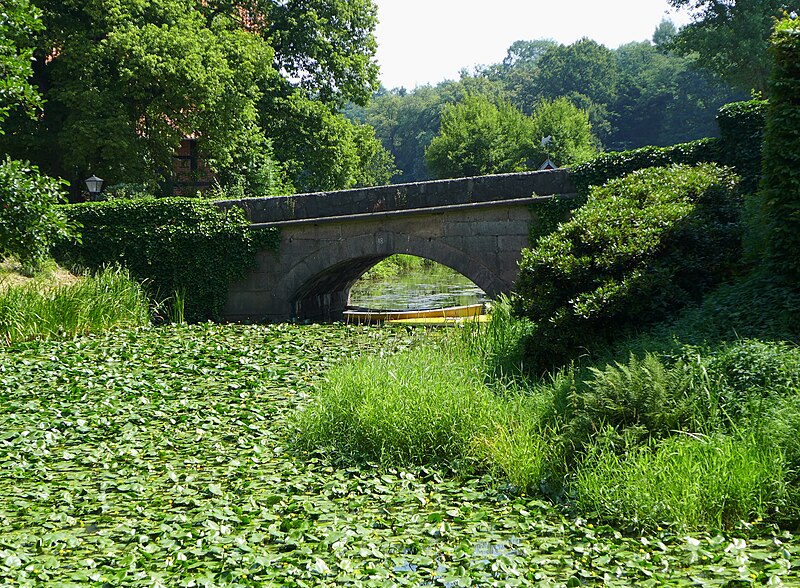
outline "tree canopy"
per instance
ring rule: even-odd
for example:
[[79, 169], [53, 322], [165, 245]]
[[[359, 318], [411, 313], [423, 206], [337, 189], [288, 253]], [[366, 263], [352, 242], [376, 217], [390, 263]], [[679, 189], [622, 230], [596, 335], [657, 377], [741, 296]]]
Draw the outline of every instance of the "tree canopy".
[[766, 96], [768, 91], [768, 83], [771, 61], [769, 54], [769, 40], [774, 25], [782, 15], [792, 9], [797, 10], [797, 3], [786, 0], [670, 0], [671, 6], [690, 9], [694, 20], [681, 29], [673, 40], [672, 47], [683, 54], [698, 54], [703, 57], [699, 64], [718, 75], [731, 84], [746, 91], [755, 90]]
[[[36, 268], [48, 257], [51, 245], [56, 238], [71, 236], [75, 229], [55, 206], [62, 198], [63, 182], [45, 176], [27, 162], [12, 159], [6, 155], [0, 162], [0, 259], [12, 255], [25, 266]], [[33, 49], [30, 44], [31, 36], [41, 29], [40, 12], [26, 0], [8, 0], [0, 12], [0, 135], [4, 132], [4, 123], [10, 113], [15, 111], [33, 117], [41, 106], [41, 100], [37, 91], [29, 82]]]
[[462, 101], [446, 106], [442, 114], [440, 131], [425, 151], [425, 158], [435, 177], [458, 177], [522, 171], [538, 168], [549, 155], [559, 166], [585, 161], [597, 153], [598, 142], [592, 134], [587, 113], [580, 110], [565, 98], [541, 102], [529, 118], [506, 100], [495, 101], [484, 95], [470, 94]]
[[[269, 193], [293, 183], [320, 160], [281, 160], [272, 147], [277, 137], [269, 134], [271, 118], [293, 100], [301, 111], [312, 100], [332, 120], [343, 101], [365, 102], [376, 86], [377, 66], [374, 60], [375, 7], [370, 0], [205, 0], [33, 0], [42, 11], [44, 30], [35, 37], [35, 78], [46, 98], [44, 114], [38, 121], [14, 120], [14, 134], [3, 142], [5, 149], [40, 163], [49, 173], [74, 180], [100, 172], [108, 182], [140, 182], [155, 184], [171, 174], [172, 158], [183, 137], [197, 138], [201, 155], [218, 177], [244, 186], [249, 194]], [[334, 187], [347, 187], [355, 183], [382, 180], [364, 177], [363, 171], [351, 163], [336, 161], [334, 165], [349, 171], [338, 174]], [[304, 124], [314, 124], [313, 118], [294, 117], [295, 135], [304, 137], [308, 154], [325, 148]], [[369, 141], [361, 131], [349, 129], [333, 137], [343, 143], [333, 150], [345, 154], [355, 141]], [[324, 182], [308, 188], [329, 188]]]
[[30, 4], [29, 0], [8, 0], [0, 12], [0, 134], [3, 133], [3, 123], [12, 109], [21, 109], [30, 116], [41, 106], [41, 99], [37, 91], [29, 82], [32, 72], [33, 47], [29, 40], [42, 28], [39, 12]]

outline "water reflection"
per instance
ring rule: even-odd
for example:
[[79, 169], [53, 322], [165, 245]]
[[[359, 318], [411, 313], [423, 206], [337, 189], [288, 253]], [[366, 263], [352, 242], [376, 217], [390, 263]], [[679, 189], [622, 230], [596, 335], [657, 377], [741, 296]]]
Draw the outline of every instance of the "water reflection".
[[[488, 298], [482, 290], [467, 278], [455, 271], [439, 264], [426, 263], [402, 268], [399, 274], [385, 277], [362, 278], [352, 287], [350, 295], [350, 305], [378, 310], [407, 310], [437, 308], [475, 304], [486, 302]], [[373, 276], [380, 276], [379, 272], [372, 272]]]

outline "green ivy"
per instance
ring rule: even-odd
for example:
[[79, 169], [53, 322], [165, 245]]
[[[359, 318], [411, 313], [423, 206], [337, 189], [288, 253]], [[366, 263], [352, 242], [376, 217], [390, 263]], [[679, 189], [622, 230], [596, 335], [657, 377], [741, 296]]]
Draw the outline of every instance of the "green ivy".
[[770, 83], [771, 98], [767, 114], [763, 168], [762, 199], [768, 227], [767, 248], [776, 273], [795, 285], [800, 283], [800, 18], [787, 18], [777, 24], [772, 39], [771, 49], [774, 60], [774, 66]]
[[585, 203], [586, 199], [582, 197], [565, 197], [561, 195], [556, 195], [549, 199], [535, 203], [529, 206], [535, 220], [531, 223], [529, 231], [529, 244], [534, 247], [538, 239], [553, 232], [562, 223], [568, 220], [571, 212]]
[[763, 99], [732, 103], [724, 106], [718, 111], [717, 122], [720, 130], [722, 159], [720, 163], [734, 167], [742, 180], [742, 189], [744, 193], [752, 193], [756, 192], [761, 175], [761, 157], [765, 126], [765, 119], [768, 102]]
[[517, 311], [531, 319], [532, 325], [527, 347], [528, 356], [538, 369], [547, 369], [576, 357], [592, 344], [609, 339], [611, 335], [661, 320], [702, 294], [730, 273], [740, 258], [741, 240], [739, 217], [741, 207], [736, 175], [729, 169], [710, 164], [698, 166], [673, 166], [641, 170], [592, 189], [587, 203], [553, 233], [539, 239], [535, 248], [523, 251], [517, 288]]
[[237, 207], [224, 211], [211, 201], [186, 198], [164, 198], [83, 203], [62, 207], [68, 218], [83, 225], [82, 242], [63, 240], [56, 249], [57, 258], [64, 262], [94, 270], [117, 263], [126, 267], [136, 279], [143, 281], [151, 296], [158, 300], [170, 298], [177, 293], [185, 297], [185, 319], [191, 321], [218, 319], [225, 303], [229, 284], [233, 281], [244, 277], [254, 265], [256, 251], [266, 247], [277, 249], [280, 237], [277, 229], [252, 231], [243, 211]]
[[634, 171], [650, 167], [660, 167], [675, 164], [717, 163], [721, 158], [721, 145], [718, 139], [708, 138], [667, 147], [658, 147], [650, 146], [626, 151], [606, 153], [586, 163], [571, 167], [571, 176], [580, 195], [587, 196], [593, 186], [601, 186], [609, 180], [619, 178]]

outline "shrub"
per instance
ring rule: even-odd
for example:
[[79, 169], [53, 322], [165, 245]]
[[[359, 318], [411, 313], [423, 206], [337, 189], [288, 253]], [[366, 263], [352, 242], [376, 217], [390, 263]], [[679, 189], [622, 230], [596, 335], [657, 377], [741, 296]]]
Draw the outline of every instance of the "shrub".
[[760, 424], [768, 408], [773, 406], [782, 399], [800, 395], [800, 349], [784, 342], [766, 342], [755, 340], [742, 340], [724, 346], [710, 358], [706, 369], [718, 380], [715, 403], [726, 420], [736, 424], [748, 422]]
[[68, 217], [84, 226], [82, 242], [61, 241], [56, 254], [63, 260], [94, 270], [116, 263], [126, 267], [134, 278], [144, 282], [150, 294], [157, 298], [167, 298], [178, 293], [185, 298], [185, 319], [191, 321], [218, 318], [225, 302], [230, 281], [244, 277], [254, 263], [256, 250], [266, 246], [278, 247], [278, 230], [250, 232], [244, 212], [236, 207], [224, 212], [212, 202], [185, 198], [166, 198], [83, 203], [63, 208]]
[[692, 300], [696, 300], [712, 286], [728, 275], [739, 257], [741, 231], [738, 222], [740, 199], [737, 192], [737, 177], [729, 170], [708, 164], [696, 167], [678, 166], [641, 170], [592, 190], [588, 202], [552, 234], [539, 239], [536, 248], [523, 251], [515, 301], [517, 311], [532, 320], [526, 346], [526, 353], [534, 369], [545, 370], [577, 356], [587, 347], [620, 336], [625, 329], [647, 325], [662, 320]]
[[800, 283], [800, 175], [798, 171], [800, 164], [800, 55], [800, 18], [787, 18], [777, 24], [772, 39], [771, 51], [775, 62], [770, 83], [771, 97], [767, 115], [764, 150], [762, 195], [769, 228], [767, 247], [776, 272], [794, 285]]
[[37, 267], [49, 257], [51, 247], [56, 239], [75, 236], [76, 223], [69, 223], [62, 210], [55, 207], [63, 199], [62, 188], [67, 182], [50, 178], [41, 174], [36, 166], [6, 157], [0, 164], [0, 256], [14, 255], [25, 266]]

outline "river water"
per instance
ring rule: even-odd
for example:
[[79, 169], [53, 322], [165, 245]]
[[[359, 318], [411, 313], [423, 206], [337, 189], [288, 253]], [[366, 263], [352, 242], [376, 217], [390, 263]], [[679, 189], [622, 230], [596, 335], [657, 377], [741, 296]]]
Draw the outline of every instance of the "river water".
[[425, 266], [407, 269], [399, 275], [380, 279], [361, 279], [351, 288], [350, 305], [354, 306], [385, 310], [410, 310], [448, 307], [481, 303], [489, 300], [483, 291], [467, 278], [452, 269], [437, 264], [433, 267]]

